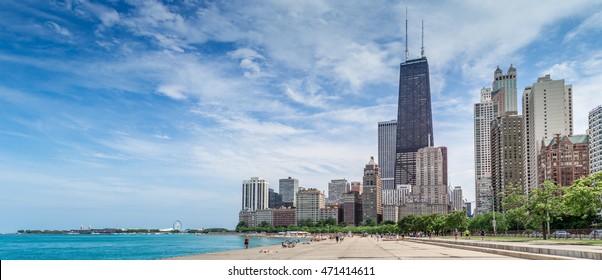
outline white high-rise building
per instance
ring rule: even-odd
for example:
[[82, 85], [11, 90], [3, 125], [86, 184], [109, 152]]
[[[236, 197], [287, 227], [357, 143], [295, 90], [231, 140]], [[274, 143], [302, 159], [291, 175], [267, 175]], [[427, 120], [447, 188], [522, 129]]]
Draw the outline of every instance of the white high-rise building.
[[349, 192], [350, 190], [350, 186], [349, 182], [345, 179], [337, 179], [335, 180], [331, 180], [328, 185], [328, 200], [329, 202], [342, 204], [344, 202], [344, 198], [343, 196], [344, 194]]
[[465, 206], [464, 203], [463, 195], [461, 186], [455, 186], [453, 190], [453, 199], [452, 201], [453, 209], [459, 211], [463, 210]]
[[382, 189], [382, 205], [395, 205], [399, 206], [406, 203], [408, 197], [411, 192], [411, 185], [398, 185], [391, 189]]
[[492, 97], [492, 90], [489, 88], [481, 88], [481, 102], [474, 104], [474, 139], [475, 173], [475, 187], [476, 205], [475, 214], [481, 214], [492, 210], [492, 198], [491, 167], [491, 151], [490, 128], [491, 123], [497, 115]]
[[595, 108], [589, 112], [589, 147], [590, 169], [590, 174], [596, 173], [602, 171], [602, 105], [600, 105]]
[[548, 74], [546, 76], [538, 78], [537, 82], [530, 86], [526, 87], [523, 93], [524, 140], [524, 183], [527, 192], [543, 183], [538, 181], [538, 153], [540, 152], [542, 140], [548, 142], [557, 134], [569, 136], [573, 134], [572, 97], [572, 85], [565, 85], [564, 79], [558, 80], [552, 80]]
[[261, 209], [268, 209], [269, 199], [269, 183], [265, 180], [261, 178], [252, 176], [250, 180], [243, 180], [242, 185], [242, 210], [251, 211], [255, 211]]
[[395, 166], [396, 156], [396, 144], [397, 122], [395, 119], [390, 121], [380, 122], [378, 124], [378, 163], [381, 169], [382, 190], [393, 189], [394, 185]]

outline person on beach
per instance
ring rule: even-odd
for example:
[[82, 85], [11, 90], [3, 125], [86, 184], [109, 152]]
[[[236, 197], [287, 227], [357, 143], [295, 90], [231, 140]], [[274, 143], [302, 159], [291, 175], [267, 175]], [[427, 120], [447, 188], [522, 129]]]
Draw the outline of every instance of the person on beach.
[[249, 241], [249, 239], [248, 234], [245, 238], [244, 242], [245, 246], [245, 249], [248, 249]]
[[456, 241], [458, 238], [458, 230], [456, 229], [454, 229], [454, 237]]

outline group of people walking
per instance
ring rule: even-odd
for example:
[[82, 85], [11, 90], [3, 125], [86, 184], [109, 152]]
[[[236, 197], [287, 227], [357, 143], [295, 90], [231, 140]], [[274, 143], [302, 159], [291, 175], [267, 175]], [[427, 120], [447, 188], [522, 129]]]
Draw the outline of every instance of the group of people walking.
[[[466, 239], [470, 239], [471, 233], [471, 232], [467, 227], [464, 233]], [[458, 238], [459, 233], [457, 229], [454, 229], [454, 237], [456, 241]], [[485, 232], [486, 231], [482, 230], [480, 232], [481, 239], [484, 240]]]
[[[344, 239], [344, 235], [340, 234], [336, 234], [334, 235], [330, 235], [329, 238], [331, 239], [335, 239], [337, 243], [342, 242]], [[467, 227], [464, 232], [465, 239], [470, 239], [471, 233], [471, 232], [468, 227]], [[249, 249], [249, 236], [247, 235], [244, 240], [245, 249]], [[453, 230], [454, 239], [457, 240], [460, 234], [460, 233], [457, 228]], [[481, 240], [484, 240], [485, 233], [484, 229], [480, 231]], [[429, 239], [434, 238], [434, 232], [429, 232], [428, 235]], [[377, 241], [381, 241], [383, 237], [379, 234], [377, 234], [376, 237]], [[423, 233], [421, 232], [416, 233], [418, 234], [413, 235], [417, 237], [422, 237]], [[405, 234], [401, 234], [402, 238], [400, 239], [404, 240]], [[399, 240], [399, 235], [397, 235], [397, 240]]]

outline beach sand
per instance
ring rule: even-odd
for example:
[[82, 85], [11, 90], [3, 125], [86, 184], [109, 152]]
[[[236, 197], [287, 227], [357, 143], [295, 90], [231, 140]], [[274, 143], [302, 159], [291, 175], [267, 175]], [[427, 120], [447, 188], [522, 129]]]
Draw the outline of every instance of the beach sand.
[[195, 255], [182, 256], [168, 259], [173, 260], [325, 260], [384, 259], [392, 260], [399, 259], [427, 259], [431, 260], [448, 259], [512, 259], [512, 258], [504, 256], [473, 251], [449, 248], [409, 241], [383, 240], [378, 242], [375, 238], [365, 237], [347, 237], [341, 242], [331, 239], [307, 244], [299, 243], [293, 248], [285, 248], [280, 245], [276, 245]]

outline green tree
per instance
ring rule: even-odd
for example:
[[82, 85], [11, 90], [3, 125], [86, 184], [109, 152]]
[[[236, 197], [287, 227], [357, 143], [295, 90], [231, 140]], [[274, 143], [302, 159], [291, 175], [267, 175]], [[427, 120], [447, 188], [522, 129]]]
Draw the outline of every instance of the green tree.
[[240, 221], [237, 225], [235, 229], [237, 231], [245, 231], [249, 228], [247, 228], [247, 224], [244, 221]]
[[[493, 212], [485, 212], [487, 213], [480, 214], [468, 220], [467, 226], [472, 230], [480, 230], [493, 231]], [[508, 230], [508, 223], [506, 217], [501, 213], [497, 212], [495, 213], [496, 221], [496, 230], [503, 231]]]
[[[313, 227], [314, 225], [314, 224], [313, 220], [309, 219], [302, 219], [297, 222], [297, 225], [300, 227]], [[306, 231], [308, 231], [308, 229], [303, 230]]]
[[450, 215], [437, 214], [433, 214], [432, 218], [431, 219], [431, 230], [435, 231], [437, 233], [443, 233], [446, 227], [447, 219]]
[[417, 218], [417, 216], [413, 215], [409, 215], [401, 218], [398, 222], [398, 226], [399, 232], [404, 233], [409, 233], [415, 231], [416, 231], [415, 226], [415, 222]]
[[452, 212], [454, 213], [448, 215], [445, 221], [445, 227], [450, 230], [458, 229], [460, 231], [467, 226], [467, 221], [466, 212], [462, 210], [463, 211], [457, 211]]
[[563, 211], [562, 198], [561, 194], [562, 192], [562, 187], [560, 187], [548, 180], [544, 182], [543, 187], [534, 189], [529, 192], [528, 200], [526, 206], [527, 209], [534, 222], [541, 224], [544, 239], [547, 239], [549, 234], [548, 230], [550, 223], [560, 216]]
[[531, 220], [530, 216], [527, 211], [526, 205], [527, 201], [527, 197], [524, 193], [524, 188], [519, 185], [508, 185], [503, 192], [502, 207], [505, 211], [505, 216], [508, 220], [509, 227], [517, 229], [526, 229], [528, 224]]
[[376, 226], [376, 222], [375, 220], [371, 218], [367, 218], [362, 225], [366, 226], [370, 226], [371, 227]]
[[330, 226], [336, 226], [337, 224], [337, 220], [331, 217], [332, 218], [326, 218], [328, 219], [324, 220], [324, 224]]
[[384, 224], [384, 223], [378, 226], [378, 231], [382, 233], [386, 233], [390, 234], [398, 232], [397, 231], [397, 225], [396, 227], [395, 223], [390, 223]]
[[564, 189], [563, 201], [562, 202], [569, 214], [581, 218], [581, 219], [590, 223], [594, 222], [598, 217], [598, 213], [602, 208], [602, 172], [598, 172], [585, 178], [579, 179], [574, 182], [573, 186]]
[[417, 231], [427, 232], [427, 231], [431, 230], [431, 222], [432, 216], [430, 215], [422, 215], [418, 216], [414, 224]]

